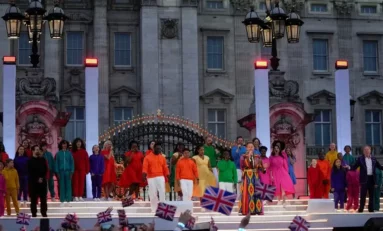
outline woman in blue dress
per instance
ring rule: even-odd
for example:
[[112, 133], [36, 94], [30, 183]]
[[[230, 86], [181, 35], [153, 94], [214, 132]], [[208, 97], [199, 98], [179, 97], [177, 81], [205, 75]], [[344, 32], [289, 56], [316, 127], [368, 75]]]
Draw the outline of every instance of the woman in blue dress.
[[[295, 186], [296, 184], [296, 178], [294, 170], [294, 165], [296, 162], [296, 158], [294, 154], [292, 152], [290, 147], [287, 147], [285, 150], [288, 157], [287, 159], [288, 165], [289, 174], [292, 181]], [[295, 194], [293, 196], [295, 199]]]

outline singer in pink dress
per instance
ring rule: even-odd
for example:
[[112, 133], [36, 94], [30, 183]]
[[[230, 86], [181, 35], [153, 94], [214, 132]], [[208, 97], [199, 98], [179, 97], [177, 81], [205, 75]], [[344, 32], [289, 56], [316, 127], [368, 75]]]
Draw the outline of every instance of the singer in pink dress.
[[270, 185], [272, 184], [270, 172], [269, 168], [270, 164], [270, 162], [269, 158], [266, 156], [267, 148], [268, 147], [262, 146], [259, 149], [261, 154], [260, 157], [262, 162], [263, 170], [265, 171], [259, 171], [259, 174], [261, 183]]
[[269, 159], [270, 161], [270, 168], [269, 166], [272, 181], [276, 188], [275, 196], [277, 196], [278, 200], [278, 204], [280, 204], [280, 200], [282, 196], [283, 198], [283, 204], [285, 207], [286, 203], [286, 195], [294, 194], [295, 193], [294, 186], [290, 177], [288, 170], [287, 161], [287, 157], [286, 153], [282, 152], [281, 153], [280, 147], [277, 143], [273, 146], [273, 150]]

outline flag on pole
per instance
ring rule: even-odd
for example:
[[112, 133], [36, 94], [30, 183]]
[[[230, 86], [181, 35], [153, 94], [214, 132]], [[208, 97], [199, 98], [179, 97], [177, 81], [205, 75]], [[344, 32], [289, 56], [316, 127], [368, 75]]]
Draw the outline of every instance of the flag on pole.
[[113, 209], [112, 207], [109, 207], [106, 211], [98, 213], [97, 215], [98, 223], [101, 224], [111, 221], [112, 221], [112, 217], [111, 212]]
[[215, 224], [215, 222], [213, 218], [211, 216], [210, 228], [209, 226], [210, 231], [217, 231], [218, 229], [218, 228]]
[[191, 217], [185, 226], [187, 228], [191, 230], [194, 228], [196, 220], [196, 218], [192, 217]]
[[259, 196], [262, 200], [267, 200], [271, 202], [272, 202], [273, 199], [275, 194], [276, 188], [275, 186], [261, 183], [259, 180], [255, 185], [255, 194]]
[[118, 210], [117, 210], [119, 221], [119, 225], [124, 226], [122, 227], [126, 227], [128, 224], [128, 222], [126, 214], [124, 209], [120, 209]]
[[62, 228], [67, 229], [77, 229], [79, 227], [78, 224], [78, 219], [76, 215], [77, 214], [67, 214], [63, 221], [61, 225]]
[[162, 202], [161, 201], [158, 205], [155, 215], [156, 216], [163, 219], [170, 221], [173, 221], [176, 211], [177, 207], [172, 205], [167, 204]]
[[237, 196], [236, 194], [226, 191], [220, 189], [215, 187], [207, 187], [203, 196], [201, 199], [201, 207], [203, 207], [209, 210], [218, 212], [226, 215], [230, 215], [236, 200]]
[[303, 218], [300, 216], [296, 216], [291, 223], [289, 227], [290, 230], [293, 231], [308, 231], [310, 226], [309, 222], [308, 222]]
[[29, 225], [31, 217], [31, 216], [25, 213], [19, 213], [17, 216], [16, 220], [16, 224], [27, 225]]
[[134, 201], [132, 197], [130, 196], [126, 197], [126, 198], [122, 200], [122, 207], [128, 207], [134, 204]]

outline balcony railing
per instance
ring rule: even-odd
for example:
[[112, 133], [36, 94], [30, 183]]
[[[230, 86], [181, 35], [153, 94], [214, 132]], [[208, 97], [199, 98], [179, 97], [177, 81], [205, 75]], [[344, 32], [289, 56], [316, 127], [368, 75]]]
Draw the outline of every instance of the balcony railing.
[[[315, 157], [322, 151], [325, 155], [328, 151], [328, 146], [307, 146], [306, 149], [306, 156], [311, 158], [315, 156]], [[379, 156], [383, 157], [383, 146], [372, 146], [372, 155], [377, 156]], [[352, 154], [357, 155], [355, 156], [362, 155], [362, 150], [364, 146], [363, 145], [361, 146], [353, 146], [352, 149]]]

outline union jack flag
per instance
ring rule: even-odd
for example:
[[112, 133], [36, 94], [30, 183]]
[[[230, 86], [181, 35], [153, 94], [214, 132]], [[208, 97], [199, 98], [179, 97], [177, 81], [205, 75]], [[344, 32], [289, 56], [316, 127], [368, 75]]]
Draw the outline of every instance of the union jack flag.
[[163, 219], [170, 221], [173, 221], [176, 211], [177, 207], [175, 206], [160, 202], [158, 205], [155, 215], [156, 216]]
[[62, 228], [67, 229], [77, 229], [78, 227], [77, 222], [78, 224], [78, 219], [76, 215], [77, 214], [67, 214], [63, 221], [61, 225]]
[[226, 215], [230, 215], [236, 200], [237, 196], [236, 194], [226, 191], [220, 189], [215, 187], [207, 187], [203, 196], [201, 199], [201, 207], [203, 207], [209, 210], [219, 212]]
[[130, 196], [126, 197], [126, 198], [122, 200], [122, 207], [126, 207], [130, 206], [134, 204], [134, 201], [132, 197]]
[[31, 217], [31, 216], [25, 213], [19, 213], [17, 216], [16, 220], [16, 224], [27, 225], [29, 225]]
[[190, 219], [185, 226], [187, 228], [191, 230], [193, 229], [196, 221], [196, 218], [192, 217]]
[[119, 209], [121, 210], [117, 210], [118, 215], [119, 219], [119, 224], [124, 227], [126, 227], [128, 224], [128, 222], [125, 211], [124, 209]]
[[310, 226], [310, 225], [305, 219], [300, 216], [296, 216], [293, 220], [289, 227], [290, 230], [293, 231], [308, 231]]
[[214, 220], [211, 216], [210, 228], [209, 226], [210, 231], [217, 231], [218, 229], [218, 228], [215, 224]]
[[276, 188], [275, 186], [264, 184], [259, 181], [255, 184], [255, 194], [259, 196], [262, 200], [267, 200], [271, 202], [272, 202], [273, 199], [275, 194]]
[[112, 207], [109, 207], [106, 211], [98, 213], [97, 215], [98, 223], [101, 224], [112, 221], [112, 217], [111, 212], [113, 209]]

